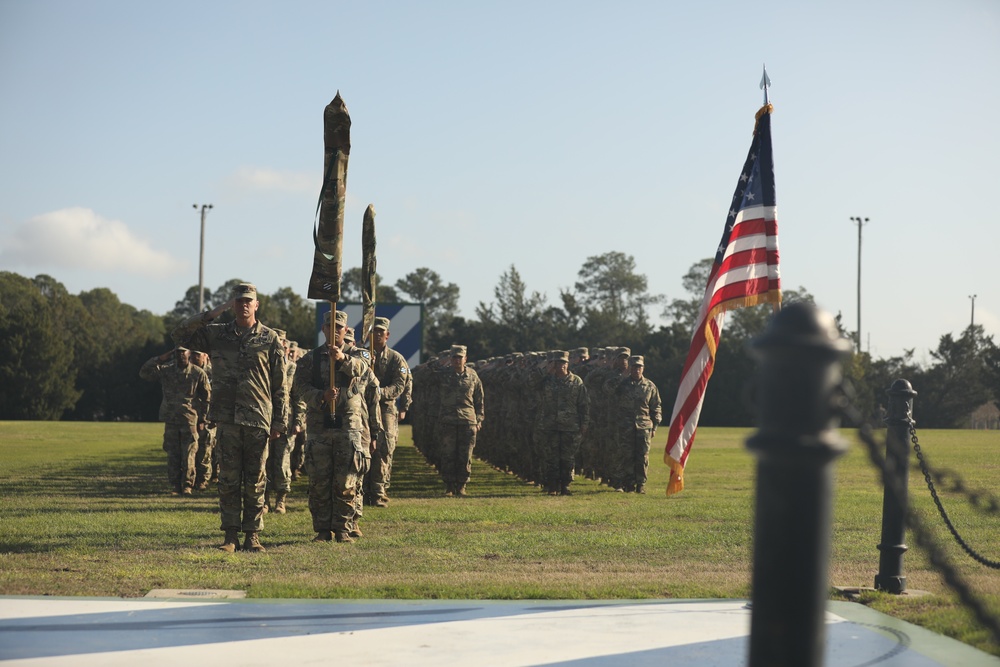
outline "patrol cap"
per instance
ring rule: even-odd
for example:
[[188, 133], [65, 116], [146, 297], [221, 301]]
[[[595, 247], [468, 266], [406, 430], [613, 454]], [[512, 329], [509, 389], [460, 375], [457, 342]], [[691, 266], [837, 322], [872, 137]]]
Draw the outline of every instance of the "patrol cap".
[[630, 364], [634, 366], [644, 366], [644, 357], [641, 355], [634, 355], [630, 357]]
[[589, 351], [587, 347], [579, 347], [575, 349], [574, 348], [573, 353], [575, 354], [585, 356], [589, 356]]
[[189, 348], [183, 347], [184, 346], [179, 346], [174, 349], [175, 352], [190, 352]]
[[451, 357], [467, 357], [467, 347], [463, 345], [456, 345], [451, 345], [450, 352]]
[[252, 283], [239, 283], [232, 288], [231, 293], [233, 299], [242, 299], [246, 298], [248, 299], [257, 300], [257, 288]]
[[629, 347], [618, 347], [617, 350], [617, 358], [626, 357], [631, 357], [631, 351]]
[[567, 351], [555, 350], [549, 354], [549, 361], [558, 362], [569, 362], [569, 354]]
[[346, 327], [344, 335], [344, 340], [348, 342], [355, 342], [355, 333], [353, 327]]
[[[336, 313], [336, 324], [340, 326], [346, 326], [347, 322], [347, 315], [345, 311], [341, 311], [337, 310]], [[331, 318], [331, 311], [324, 312], [323, 326], [330, 326]]]
[[380, 329], [389, 330], [390, 320], [384, 317], [376, 317], [374, 321], [373, 329]]
[[289, 341], [289, 347], [293, 349], [298, 348], [299, 346], [298, 342], [293, 340]]

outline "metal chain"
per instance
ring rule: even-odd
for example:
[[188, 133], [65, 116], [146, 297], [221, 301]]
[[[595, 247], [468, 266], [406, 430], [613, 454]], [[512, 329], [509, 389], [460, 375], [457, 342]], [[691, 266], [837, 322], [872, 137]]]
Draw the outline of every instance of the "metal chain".
[[935, 483], [939, 486], [949, 485], [944, 489], [950, 492], [964, 494], [972, 508], [986, 514], [1000, 514], [1000, 502], [995, 495], [989, 492], [965, 489], [964, 482], [958, 473], [950, 469], [942, 468], [929, 471]]
[[[973, 594], [970, 586], [959, 574], [957, 569], [950, 561], [944, 551], [936, 541], [923, 521], [910, 507], [906, 516], [906, 523], [917, 545], [925, 551], [933, 568], [940, 572], [942, 578], [948, 587], [956, 594], [963, 606], [970, 610], [981, 625], [989, 631], [996, 642], [1000, 643], [1000, 619], [994, 617], [983, 602]], [[870, 460], [881, 476], [883, 485], [888, 487], [897, 497], [898, 502], [905, 505], [906, 493], [898, 482], [886, 474], [886, 463], [872, 434], [871, 425], [861, 423], [860, 414], [852, 407], [848, 407], [845, 411], [855, 424], [861, 426], [858, 430], [859, 437], [866, 446]]]
[[[933, 500], [946, 526], [960, 547], [974, 560], [987, 567], [994, 569], [1000, 569], [1000, 562], [988, 559], [976, 552], [961, 536], [951, 521], [942, 503], [935, 487], [929, 467], [924, 458], [915, 429], [911, 421], [909, 429], [912, 444], [921, 470]], [[964, 489], [964, 485], [961, 480], [956, 474], [957, 485], [960, 490]]]

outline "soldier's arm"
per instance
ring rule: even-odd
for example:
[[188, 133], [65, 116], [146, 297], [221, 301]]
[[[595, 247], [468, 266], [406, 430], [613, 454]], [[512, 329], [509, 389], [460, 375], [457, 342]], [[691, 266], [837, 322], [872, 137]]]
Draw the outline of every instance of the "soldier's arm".
[[477, 375], [473, 393], [473, 398], [477, 419], [477, 427], [481, 428], [485, 418], [484, 399], [484, 392], [482, 384]]
[[578, 414], [580, 418], [581, 427], [580, 428], [581, 433], [586, 432], [589, 427], [590, 421], [590, 403], [586, 387], [581, 384], [580, 391], [578, 397]]
[[653, 430], [655, 431], [657, 425], [659, 425], [662, 421], [662, 405], [660, 395], [654, 384], [652, 395], [650, 402], [650, 412], [654, 425]]
[[289, 392], [283, 348], [276, 335], [269, 354], [270, 372], [270, 390], [272, 405], [272, 418], [271, 429], [273, 438], [287, 431], [289, 418]]
[[406, 378], [406, 384], [399, 403], [400, 419], [404, 418], [405, 414], [409, 409], [412, 404], [412, 400], [413, 378], [412, 373], [408, 372]]
[[144, 362], [139, 371], [140, 378], [149, 381], [155, 381], [159, 379], [161, 375], [160, 364], [160, 356], [155, 356]]
[[198, 423], [200, 428], [207, 421], [207, 415], [209, 407], [211, 394], [210, 386], [206, 375], [203, 371], [199, 376], [199, 378], [196, 389], [196, 394], [200, 400], [196, 401], [198, 408]]
[[176, 345], [203, 352], [210, 352], [210, 345], [204, 327], [228, 309], [232, 307], [233, 301], [231, 300], [210, 311], [203, 313], [199, 313], [181, 322], [171, 333], [171, 337]]
[[308, 408], [319, 410], [322, 406], [325, 387], [316, 387], [312, 384], [313, 366], [313, 356], [316, 352], [310, 352], [298, 360], [296, 371], [293, 380], [293, 397]]
[[381, 391], [383, 400], [395, 400], [402, 395], [405, 390], [408, 373], [408, 369], [404, 360], [399, 356], [392, 357], [392, 368], [387, 382], [381, 386]]

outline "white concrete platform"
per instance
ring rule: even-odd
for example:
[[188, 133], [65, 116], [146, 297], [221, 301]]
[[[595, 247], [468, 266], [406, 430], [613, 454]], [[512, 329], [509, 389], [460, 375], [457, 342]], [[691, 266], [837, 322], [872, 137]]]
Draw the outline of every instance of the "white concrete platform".
[[[548, 665], [564, 667], [630, 667], [686, 665], [730, 667], [746, 664], [750, 613], [744, 600], [671, 601], [360, 601], [132, 599], [0, 597], [0, 660], [5, 665], [79, 667], [83, 665], [146, 667], [189, 665], [327, 665], [434, 667], [522, 667]], [[831, 602], [828, 610], [826, 664], [830, 667], [1000, 666], [999, 659], [955, 641], [849, 602]]]

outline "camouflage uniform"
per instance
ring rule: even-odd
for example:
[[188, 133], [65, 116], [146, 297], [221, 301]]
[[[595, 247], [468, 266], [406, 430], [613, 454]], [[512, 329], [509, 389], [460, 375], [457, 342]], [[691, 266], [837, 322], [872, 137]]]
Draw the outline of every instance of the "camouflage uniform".
[[[561, 493], [567, 496], [574, 472], [574, 459], [579, 448], [582, 434], [589, 427], [589, 401], [583, 381], [576, 374], [568, 373], [564, 378], [551, 373], [545, 377], [540, 386], [534, 436], [542, 461], [543, 468], [542, 487], [551, 494]], [[550, 356], [550, 363], [568, 362], [569, 356], [566, 352], [556, 352]]]
[[[214, 385], [209, 419], [219, 425], [217, 446], [220, 451], [220, 477], [219, 482], [221, 527], [226, 533], [242, 531], [255, 538], [263, 525], [264, 490], [266, 485], [265, 464], [271, 431], [284, 432], [288, 419], [289, 405], [285, 374], [284, 351], [276, 332], [257, 321], [245, 332], [235, 322], [211, 324], [199, 313], [180, 324], [172, 334], [174, 340], [195, 350], [207, 352], [212, 360]], [[237, 298], [256, 298], [256, 287], [244, 284], [233, 289]]]
[[[658, 389], [648, 378], [634, 379], [630, 373], [613, 385], [609, 393], [614, 413], [613, 420], [617, 430], [617, 471], [615, 477], [617, 490], [643, 492], [647, 477], [648, 459], [651, 438], [662, 419], [662, 407]], [[630, 359], [633, 366], [644, 366], [643, 356], [637, 355]]]
[[[477, 432], [485, 417], [483, 387], [477, 373], [467, 365], [459, 374], [451, 368], [442, 373], [439, 402], [440, 407], [439, 422], [441, 429], [440, 443], [441, 451], [441, 464], [440, 471], [449, 495], [465, 495], [465, 487], [471, 475], [471, 463]], [[466, 347], [457, 345], [452, 347], [451, 357], [466, 357]]]
[[[292, 423], [300, 429], [290, 436], [293, 442], [290, 458], [290, 468], [293, 481], [299, 478], [304, 468], [304, 446], [306, 439], [306, 406], [300, 401], [293, 401], [290, 405]], [[304, 352], [298, 345], [297, 341], [290, 341], [290, 348], [292, 367], [296, 366], [298, 360], [303, 356]]]
[[[359, 385], [362, 390], [362, 440], [368, 449], [369, 457], [373, 455], [376, 449], [376, 443], [382, 436], [382, 429], [371, 429], [372, 414], [381, 413], [378, 406], [381, 389], [371, 366], [372, 358], [369, 349], [355, 345], [355, 335], [353, 327], [346, 327], [343, 346], [344, 353], [363, 362], [364, 368]], [[371, 493], [369, 487], [371, 465], [359, 479], [355, 498], [356, 516], [351, 525], [352, 536], [360, 536], [361, 534], [356, 522], [363, 517], [365, 495]], [[342, 317], [346, 319], [346, 312]]]
[[[329, 385], [330, 359], [327, 346], [323, 345], [309, 352], [298, 362], [294, 383], [294, 395], [307, 406], [306, 421], [308, 437], [305, 450], [307, 472], [309, 479], [309, 506], [317, 541], [327, 540], [352, 541], [350, 531], [357, 519], [358, 504], [356, 498], [362, 479], [370, 464], [369, 446], [363, 435], [365, 374], [367, 367], [363, 360], [349, 355], [336, 366], [337, 398], [335, 408], [337, 422], [327, 423], [330, 408], [324, 400], [324, 393]], [[370, 428], [376, 432], [382, 428], [375, 410]]]
[[182, 369], [175, 362], [165, 363], [158, 356], [145, 361], [139, 372], [141, 378], [148, 381], [160, 381], [163, 395], [159, 415], [165, 423], [162, 449], [167, 453], [168, 480], [174, 492], [189, 494], [196, 483], [197, 468], [196, 459], [198, 448], [198, 426], [204, 425], [211, 394], [210, 386], [205, 371], [190, 362]]
[[[398, 413], [397, 400], [403, 395], [411, 381], [408, 365], [401, 354], [387, 346], [381, 351], [376, 351], [372, 363], [372, 368], [381, 389], [379, 409], [384, 431], [384, 437], [379, 439], [377, 448], [373, 456], [370, 490], [374, 496], [373, 500], [376, 505], [386, 505], [388, 501], [387, 491], [390, 485], [392, 461], [398, 438]], [[376, 318], [374, 328], [383, 328], [388, 331], [389, 320], [385, 318]]]
[[[304, 408], [297, 406], [294, 400], [289, 405], [289, 419], [285, 426], [284, 432], [270, 442], [265, 469], [267, 479], [264, 512], [272, 508], [279, 513], [285, 513], [286, 498], [291, 489], [292, 476], [291, 457], [295, 433], [301, 430], [301, 425], [295, 421], [304, 419]], [[286, 350], [285, 358], [285, 385], [291, 390], [295, 373], [296, 365], [289, 358]], [[285, 339], [285, 331], [275, 330], [283, 343]], [[273, 497], [274, 505], [270, 506]]]
[[[198, 448], [196, 458], [197, 475], [196, 480], [196, 488], [200, 490], [207, 488], [210, 483], [218, 483], [218, 454], [215, 448], [217, 426], [210, 421], [200, 426], [198, 434]], [[193, 353], [191, 362], [199, 366], [206, 374], [210, 390], [211, 388], [212, 371], [210, 361], [206, 355], [204, 359], [204, 365], [198, 364], [194, 358], [202, 353]], [[206, 402], [203, 408], [204, 414], [208, 413], [209, 406]]]

